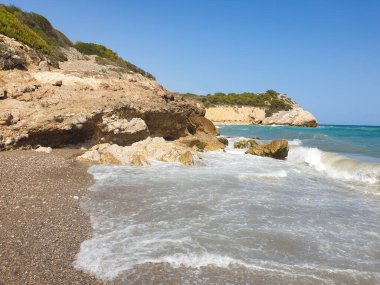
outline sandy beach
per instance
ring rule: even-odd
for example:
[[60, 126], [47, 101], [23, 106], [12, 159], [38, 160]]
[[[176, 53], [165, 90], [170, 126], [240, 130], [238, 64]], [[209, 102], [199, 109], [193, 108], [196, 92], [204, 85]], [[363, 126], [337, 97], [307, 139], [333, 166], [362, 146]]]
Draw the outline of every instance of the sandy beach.
[[90, 237], [91, 233], [91, 227], [89, 218], [80, 207], [80, 199], [86, 192], [87, 187], [93, 182], [92, 177], [87, 172], [87, 165], [77, 163], [72, 159], [78, 154], [78, 150], [62, 150], [54, 150], [52, 154], [25, 151], [0, 152], [0, 284], [104, 284], [91, 276], [73, 268], [72, 264], [82, 241]]

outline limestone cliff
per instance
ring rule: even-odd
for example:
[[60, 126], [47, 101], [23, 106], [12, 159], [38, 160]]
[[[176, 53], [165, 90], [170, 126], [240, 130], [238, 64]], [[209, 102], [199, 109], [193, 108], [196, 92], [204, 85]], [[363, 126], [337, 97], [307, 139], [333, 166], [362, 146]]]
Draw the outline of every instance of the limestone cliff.
[[203, 103], [206, 107], [206, 118], [217, 124], [248, 124], [277, 125], [303, 126], [314, 127], [318, 125], [316, 118], [310, 112], [306, 111], [292, 99], [285, 94], [278, 93], [273, 90], [268, 90], [263, 93], [255, 93], [247, 92], [239, 94], [233, 93], [226, 94], [222, 93], [209, 94], [205, 96], [197, 95], [189, 93], [183, 94], [186, 98]]
[[19, 148], [33, 148], [38, 145], [55, 147], [86, 142], [92, 145], [98, 143], [115, 143], [121, 145], [129, 145], [149, 137], [160, 137], [171, 140], [199, 132], [216, 135], [217, 131], [211, 122], [204, 118], [205, 110], [202, 104], [192, 102], [166, 90], [151, 77], [103, 63], [99, 63], [96, 56], [85, 56], [72, 47], [60, 48], [67, 60], [58, 62], [58, 68], [53, 67], [49, 58], [25, 44], [0, 34], [0, 45], [2, 49], [0, 64], [0, 151]]
[[278, 125], [301, 126], [314, 127], [318, 125], [316, 118], [309, 112], [297, 105], [294, 105], [291, 110], [285, 111], [279, 111], [267, 117], [266, 115], [265, 108], [261, 107], [239, 106], [215, 106], [206, 108], [206, 118], [217, 124], [222, 124], [263, 125]]

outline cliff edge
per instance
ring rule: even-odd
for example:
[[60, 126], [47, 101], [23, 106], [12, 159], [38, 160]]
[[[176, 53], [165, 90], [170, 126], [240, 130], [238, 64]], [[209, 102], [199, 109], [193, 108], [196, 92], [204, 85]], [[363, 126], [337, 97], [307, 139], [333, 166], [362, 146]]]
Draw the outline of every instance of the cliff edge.
[[84, 143], [89, 146], [101, 143], [112, 143], [124, 146], [152, 137], [163, 137], [167, 142], [198, 133], [217, 135], [217, 131], [212, 123], [204, 117], [205, 109], [201, 103], [186, 100], [183, 96], [171, 93], [159, 84], [151, 74], [124, 60], [111, 50], [101, 45], [82, 43], [73, 44], [61, 33], [53, 28], [47, 19], [37, 14], [24, 12], [15, 7], [0, 5], [0, 150], [29, 149], [40, 146], [51, 147], [62, 147], [68, 145], [76, 145]]
[[270, 125], [282, 125], [297, 126], [314, 127], [318, 126], [317, 119], [309, 112], [304, 109], [292, 99], [285, 94], [280, 94], [273, 90], [269, 90], [264, 93], [248, 93], [236, 94], [232, 93], [228, 94], [220, 93], [204, 96], [199, 96], [192, 94], [184, 94], [184, 96], [203, 103], [206, 107], [206, 118], [217, 124]]

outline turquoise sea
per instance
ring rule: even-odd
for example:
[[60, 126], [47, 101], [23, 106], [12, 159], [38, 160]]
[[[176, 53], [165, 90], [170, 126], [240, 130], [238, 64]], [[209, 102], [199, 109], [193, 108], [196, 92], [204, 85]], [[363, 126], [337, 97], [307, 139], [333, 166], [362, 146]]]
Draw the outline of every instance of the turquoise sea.
[[251, 137], [256, 136], [262, 139], [269, 140], [277, 139], [300, 140], [305, 147], [315, 147], [325, 151], [339, 153], [344, 155], [351, 156], [366, 161], [372, 161], [380, 163], [380, 127], [376, 126], [360, 126], [322, 125], [316, 128], [293, 127], [285, 126], [250, 126], [227, 125], [223, 126], [218, 126], [220, 133], [226, 136]]
[[[185, 166], [173, 163], [152, 162], [150, 167], [111, 166], [99, 165], [89, 168], [96, 180], [81, 205], [91, 216], [93, 235], [90, 239], [83, 242], [74, 265], [105, 280], [117, 280], [125, 284], [380, 284], [380, 127], [356, 126], [322, 126], [314, 128], [275, 126], [235, 126], [218, 126], [219, 131], [229, 139], [229, 145], [225, 151], [201, 153], [201, 158], [195, 166]], [[244, 154], [244, 150], [233, 149], [233, 144], [236, 140], [258, 136], [261, 144], [273, 139], [288, 139], [290, 146], [288, 158], [283, 161]]]

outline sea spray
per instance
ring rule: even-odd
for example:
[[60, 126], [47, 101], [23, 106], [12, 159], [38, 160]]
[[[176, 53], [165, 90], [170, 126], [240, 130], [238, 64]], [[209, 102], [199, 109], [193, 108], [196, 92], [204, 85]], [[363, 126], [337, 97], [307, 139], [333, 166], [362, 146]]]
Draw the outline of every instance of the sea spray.
[[324, 152], [316, 148], [298, 147], [291, 147], [287, 160], [296, 163], [304, 163], [325, 174], [333, 178], [356, 182], [374, 184], [378, 184], [380, 180], [380, 164], [356, 161], [347, 157], [333, 153]]
[[[347, 283], [360, 283], [379, 280], [380, 250], [380, 201], [374, 196], [363, 194], [367, 184], [357, 184], [355, 191], [350, 191], [349, 184], [328, 176], [306, 163], [303, 153], [295, 160], [291, 151], [289, 160], [284, 161], [247, 155], [243, 151], [232, 149], [233, 138], [225, 152], [202, 153], [202, 159], [196, 166], [187, 167], [176, 164], [153, 162], [152, 167], [138, 168], [126, 166], [93, 166], [90, 170], [97, 181], [81, 203], [90, 215], [94, 232], [92, 238], [83, 242], [75, 263], [76, 267], [92, 273], [100, 278], [110, 280], [130, 273], [140, 266], [165, 263], [172, 267], [173, 274], [181, 274], [181, 282], [185, 284], [216, 284], [217, 277], [203, 277], [203, 268], [218, 268], [217, 275], [229, 274], [231, 280], [239, 280], [238, 276], [262, 275], [266, 278], [278, 278], [282, 283], [309, 284], [318, 283], [329, 284], [343, 280]], [[310, 161], [319, 161], [313, 158], [313, 149]], [[199, 283], [190, 282], [199, 279]]]

